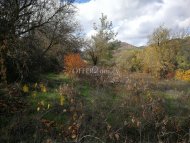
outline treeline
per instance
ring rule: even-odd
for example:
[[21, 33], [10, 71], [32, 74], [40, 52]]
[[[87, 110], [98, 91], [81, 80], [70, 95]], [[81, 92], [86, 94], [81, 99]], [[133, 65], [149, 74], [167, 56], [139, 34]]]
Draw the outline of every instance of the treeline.
[[63, 56], [68, 52], [78, 52], [82, 45], [82, 41], [80, 28], [76, 20], [75, 21], [76, 8], [73, 4], [74, 0], [63, 0], [59, 2], [58, 1], [46, 0], [41, 1], [39, 0], [1, 0], [0, 3], [0, 76], [1, 82], [24, 81], [35, 80], [35, 77], [44, 72], [57, 71], [61, 70], [63, 66]]
[[142, 72], [149, 73], [158, 78], [166, 78], [170, 76], [173, 76], [175, 71], [179, 69], [183, 70], [187, 70], [190, 69], [190, 39], [188, 31], [181, 31], [176, 34], [171, 30], [170, 30], [164, 26], [161, 26], [154, 30], [154, 31], [150, 37], [149, 38], [148, 46], [144, 48], [140, 48], [123, 51], [122, 53], [118, 53], [116, 57], [116, 64], [121, 70], [129, 72]]
[[174, 72], [178, 69], [186, 70], [190, 69], [190, 38], [188, 32], [181, 32], [177, 34], [163, 26], [158, 27], [149, 38], [148, 46], [146, 48], [123, 51], [117, 54], [117, 50], [120, 46], [120, 41], [115, 39], [117, 34], [113, 29], [113, 25], [111, 21], [109, 21], [106, 15], [102, 14], [99, 23], [94, 23], [93, 29], [97, 32], [89, 39], [85, 41], [82, 37], [82, 33], [79, 25], [75, 19], [76, 9], [73, 3], [73, 0], [63, 0], [59, 2], [58, 1], [46, 0], [41, 1], [37, 0], [2, 0], [0, 3], [0, 76], [1, 82], [26, 81], [35, 81], [38, 76], [45, 72], [57, 72], [64, 69], [64, 55], [67, 53], [78, 53], [82, 50], [84, 59], [93, 65], [110, 66], [116, 66], [123, 71], [134, 72], [139, 71], [149, 73], [159, 78], [166, 78], [169, 74]]

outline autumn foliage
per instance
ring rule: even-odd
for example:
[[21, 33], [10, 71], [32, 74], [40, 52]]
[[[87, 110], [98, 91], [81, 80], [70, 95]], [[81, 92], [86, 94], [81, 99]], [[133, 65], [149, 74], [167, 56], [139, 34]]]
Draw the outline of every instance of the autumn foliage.
[[185, 70], [187, 71], [181, 70], [177, 70], [176, 73], [175, 78], [180, 80], [189, 81], [190, 81], [190, 70]]
[[81, 58], [80, 54], [76, 53], [78, 54], [71, 53], [71, 54], [66, 55], [64, 59], [65, 70], [67, 74], [71, 75], [75, 73], [73, 72], [74, 70], [82, 68], [86, 66], [86, 64], [82, 58]]

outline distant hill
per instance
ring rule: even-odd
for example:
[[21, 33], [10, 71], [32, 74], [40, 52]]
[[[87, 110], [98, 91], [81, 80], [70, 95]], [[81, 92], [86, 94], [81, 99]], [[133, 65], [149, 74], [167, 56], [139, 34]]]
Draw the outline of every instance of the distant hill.
[[131, 44], [125, 42], [121, 42], [120, 45], [120, 47], [115, 50], [114, 53], [115, 56], [118, 54], [123, 52], [127, 50], [131, 50], [135, 49], [133, 50], [140, 48], [138, 47], [137, 47]]
[[121, 42], [121, 47], [118, 49], [128, 49], [139, 48], [135, 46], [125, 42]]

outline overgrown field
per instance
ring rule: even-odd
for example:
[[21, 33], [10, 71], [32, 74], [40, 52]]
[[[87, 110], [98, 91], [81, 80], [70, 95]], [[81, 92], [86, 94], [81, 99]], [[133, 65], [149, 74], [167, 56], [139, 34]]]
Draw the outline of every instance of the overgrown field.
[[23, 85], [21, 90], [16, 84], [9, 87], [13, 93], [6, 94], [2, 94], [0, 102], [1, 110], [1, 119], [0, 142], [33, 142], [37, 143], [46, 142], [76, 142], [91, 143], [108, 142], [128, 143], [141, 142], [148, 143], [154, 142], [183, 143], [187, 143], [190, 138], [190, 82], [175, 80], [157, 80], [146, 75], [139, 75], [133, 74], [129, 76], [122, 83], [118, 82], [109, 82], [93, 76], [73, 78], [70, 78], [63, 74], [49, 74], [41, 76], [41, 81], [34, 83], [27, 83]]
[[[84, 8], [81, 4], [88, 7], [84, 2], [94, 5], [98, 0], [4, 0], [0, 0], [0, 143], [105, 143], [190, 143], [190, 32], [189, 25], [185, 22], [189, 22], [189, 18], [183, 5], [179, 5], [181, 10], [180, 15], [173, 11], [177, 6], [173, 3], [159, 0], [152, 2], [130, 2], [130, 6], [125, 6], [123, 0], [121, 6], [116, 6], [117, 16], [107, 15], [101, 12], [101, 15], [94, 13], [95, 11], [99, 13], [99, 7], [89, 8]], [[124, 5], [125, 12], [131, 11], [132, 15], [118, 12]], [[106, 8], [107, 4], [103, 2], [103, 11], [112, 14]], [[125, 15], [124, 22], [119, 21], [120, 18]], [[151, 9], [154, 14], [149, 17], [145, 14], [151, 14]], [[134, 18], [132, 10], [138, 13]], [[80, 16], [80, 14], [89, 14], [89, 16]], [[167, 23], [159, 26], [155, 23]], [[154, 15], [158, 17], [161, 13], [161, 17], [156, 18], [152, 17]], [[187, 0], [180, 3], [186, 5]], [[138, 11], [136, 6], [142, 7]], [[91, 10], [95, 10], [92, 14], [89, 13]], [[112, 22], [109, 18], [117, 20]], [[87, 23], [82, 26], [86, 19]], [[132, 22], [135, 19], [137, 23]], [[79, 12], [82, 7], [83, 11]], [[173, 19], [178, 17], [181, 19]], [[167, 21], [163, 21], [166, 17]], [[127, 41], [131, 41], [130, 45]]]

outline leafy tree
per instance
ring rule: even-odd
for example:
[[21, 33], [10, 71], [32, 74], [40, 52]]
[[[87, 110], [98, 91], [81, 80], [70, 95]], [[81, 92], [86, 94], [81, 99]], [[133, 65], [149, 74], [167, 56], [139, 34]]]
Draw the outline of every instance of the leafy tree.
[[[178, 39], [172, 39], [171, 33], [170, 30], [163, 26], [161, 26], [156, 29], [155, 30], [149, 38], [149, 45], [150, 43], [149, 50], [146, 50], [146, 52], [149, 52], [146, 55], [151, 57], [146, 57], [144, 61], [146, 66], [150, 67], [149, 68], [149, 70], [151, 69], [157, 77], [161, 78], [165, 78], [168, 73], [174, 71], [177, 65], [176, 58], [176, 56], [179, 50], [179, 43]], [[154, 55], [155, 56], [150, 56], [150, 55]]]
[[154, 76], [159, 77], [159, 73], [162, 65], [161, 64], [160, 59], [159, 61], [159, 56], [155, 47], [154, 46], [151, 46], [147, 47], [147, 48], [143, 50], [142, 55], [141, 54], [143, 61], [142, 59], [143, 64], [143, 68], [144, 72], [153, 74]]
[[164, 44], [166, 43], [164, 42], [167, 42], [170, 38], [170, 30], [163, 26], [159, 26], [159, 27], [155, 29], [151, 35], [149, 37], [149, 42], [147, 42], [151, 45], [155, 45], [160, 46]]
[[94, 65], [95, 65], [99, 64], [97, 63], [106, 64], [111, 57], [112, 53], [111, 54], [111, 49], [115, 49], [113, 48], [117, 45], [115, 39], [116, 34], [113, 30], [113, 26], [111, 21], [108, 21], [108, 18], [103, 13], [100, 19], [100, 23], [98, 26], [95, 22], [94, 25], [94, 30], [97, 32], [90, 38], [92, 39], [88, 41], [88, 45], [87, 46], [86, 51], [88, 55], [92, 61]]

